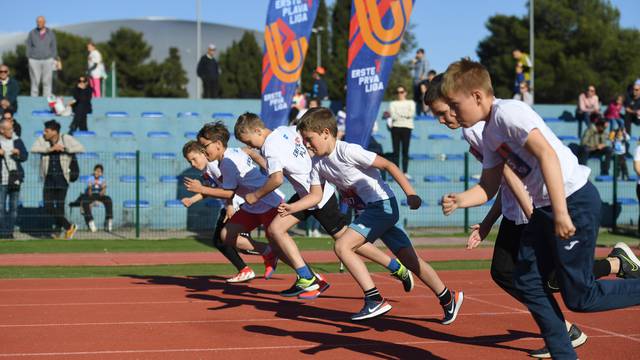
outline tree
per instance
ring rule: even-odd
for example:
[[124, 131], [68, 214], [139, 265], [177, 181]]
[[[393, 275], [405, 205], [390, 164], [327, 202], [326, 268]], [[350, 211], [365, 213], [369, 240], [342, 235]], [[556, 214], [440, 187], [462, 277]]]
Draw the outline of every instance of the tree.
[[143, 34], [132, 29], [128, 28], [120, 28], [116, 32], [112, 33], [110, 39], [103, 46], [106, 51], [108, 59], [116, 62], [118, 94], [121, 96], [140, 97], [145, 95], [144, 91], [146, 84], [150, 81], [153, 76], [153, 72], [151, 68], [158, 65], [153, 65], [145, 67], [144, 63], [150, 55], [152, 49], [143, 38]]
[[[640, 34], [638, 30], [621, 28], [619, 22], [620, 13], [609, 1], [599, 0], [537, 0], [535, 4], [535, 89], [536, 102], [547, 103], [575, 103], [579, 93], [590, 84], [595, 85], [601, 98], [606, 101], [625, 91], [627, 85], [632, 82], [640, 71], [640, 57], [637, 52], [640, 47]], [[479, 43], [477, 52], [481, 62], [490, 70], [497, 96], [502, 97], [512, 97], [515, 61], [511, 57], [512, 49], [519, 48], [526, 51], [528, 47], [528, 18], [507, 17], [502, 15], [495, 15], [488, 20], [487, 25], [491, 35]]]
[[336, 0], [332, 10], [331, 19], [331, 33], [330, 42], [331, 46], [329, 59], [325, 79], [328, 85], [330, 98], [336, 100], [341, 100], [346, 102], [346, 79], [347, 61], [349, 42], [349, 28], [351, 13], [351, 0]]
[[233, 42], [231, 46], [221, 53], [219, 60], [221, 71], [220, 82], [221, 96], [224, 98], [260, 98], [261, 92], [261, 67], [263, 54], [252, 32], [245, 32], [239, 42]]
[[[317, 15], [313, 27], [317, 29], [322, 28], [320, 32], [321, 42], [320, 46], [321, 50], [321, 59], [323, 67], [327, 68], [327, 64], [329, 64], [329, 43], [328, 12], [325, 0], [320, 0]], [[313, 72], [317, 66], [317, 55], [318, 33], [311, 33], [308, 50], [306, 56], [301, 77], [303, 90], [305, 92], [311, 92], [314, 80], [312, 77]]]
[[145, 96], [150, 97], [165, 97], [170, 98], [183, 97], [188, 97], [188, 93], [186, 87], [188, 80], [186, 73], [181, 65], [181, 60], [179, 50], [172, 46], [169, 50], [169, 56], [163, 63], [159, 64], [152, 62], [146, 66], [151, 70], [151, 76], [154, 76], [153, 80], [147, 83], [144, 90]]
[[395, 59], [389, 79], [385, 89], [384, 100], [390, 100], [395, 98], [395, 91], [400, 84], [407, 90], [408, 94], [406, 98], [410, 98], [413, 91], [413, 86], [411, 65], [410, 61], [403, 61], [402, 59], [407, 57], [416, 47], [416, 41], [415, 36], [412, 31], [414, 25], [410, 24], [405, 31], [400, 49]]

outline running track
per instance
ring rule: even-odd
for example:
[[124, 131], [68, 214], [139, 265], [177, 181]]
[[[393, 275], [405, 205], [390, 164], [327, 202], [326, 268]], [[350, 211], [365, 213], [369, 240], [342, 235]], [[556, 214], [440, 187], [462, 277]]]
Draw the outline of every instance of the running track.
[[[312, 301], [285, 300], [275, 293], [291, 285], [292, 275], [278, 275], [272, 280], [254, 280], [250, 284], [226, 285], [220, 277], [195, 278], [139, 276], [99, 279], [50, 279], [0, 280], [0, 359], [245, 359], [282, 360], [312, 358], [337, 360], [370, 358], [385, 359], [527, 359], [523, 351], [541, 346], [542, 342], [536, 335], [537, 329], [529, 314], [491, 281], [487, 271], [441, 271], [441, 277], [451, 288], [464, 290], [466, 299], [459, 318], [452, 326], [444, 326], [436, 322], [442, 315], [434, 296], [422, 285], [406, 296], [398, 282], [384, 274], [374, 274], [377, 285], [395, 308], [386, 316], [363, 323], [352, 323], [346, 319], [361, 306], [360, 291], [347, 274], [328, 274], [332, 286], [323, 297]], [[589, 335], [589, 340], [579, 351], [580, 359], [632, 359], [640, 352], [640, 307], [597, 314], [566, 314]]]

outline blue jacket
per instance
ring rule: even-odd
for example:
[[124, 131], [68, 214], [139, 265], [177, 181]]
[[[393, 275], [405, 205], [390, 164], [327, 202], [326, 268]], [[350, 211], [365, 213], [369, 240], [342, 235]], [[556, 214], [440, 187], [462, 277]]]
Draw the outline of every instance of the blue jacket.
[[[16, 169], [18, 172], [20, 180], [23, 181], [24, 179], [24, 171], [22, 167], [21, 163], [27, 161], [28, 157], [28, 153], [23, 141], [19, 138], [14, 139], [14, 148], [18, 149], [20, 153], [18, 156], [12, 156], [12, 158], [16, 163]], [[2, 172], [6, 170], [4, 159], [3, 156], [0, 161], [0, 176], [2, 176]]]

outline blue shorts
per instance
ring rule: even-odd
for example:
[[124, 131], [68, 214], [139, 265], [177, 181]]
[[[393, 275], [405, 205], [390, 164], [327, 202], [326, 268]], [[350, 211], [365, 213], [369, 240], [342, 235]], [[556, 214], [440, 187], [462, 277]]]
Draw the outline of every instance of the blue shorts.
[[373, 243], [376, 239], [381, 239], [388, 248], [394, 253], [405, 247], [411, 247], [412, 244], [406, 232], [397, 225], [399, 218], [399, 211], [397, 202], [395, 198], [377, 201], [372, 203], [368, 203], [363, 211], [349, 226], [349, 227], [363, 236], [368, 242]]

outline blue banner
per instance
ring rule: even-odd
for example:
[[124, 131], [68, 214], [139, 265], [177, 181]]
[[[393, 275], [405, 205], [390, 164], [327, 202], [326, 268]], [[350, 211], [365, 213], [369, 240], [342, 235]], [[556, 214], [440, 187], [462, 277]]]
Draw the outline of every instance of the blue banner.
[[319, 0], [271, 0], [268, 9], [266, 25], [264, 33], [264, 53], [263, 57], [261, 93], [262, 93], [261, 118], [270, 129], [287, 124], [292, 101], [301, 74], [308, 45], [308, 41], [318, 10]]
[[366, 148], [369, 142], [370, 135], [379, 110], [395, 58], [399, 51], [405, 31], [408, 26], [414, 0], [352, 0], [352, 14], [350, 24], [347, 81], [347, 115], [345, 141], [359, 144]]

